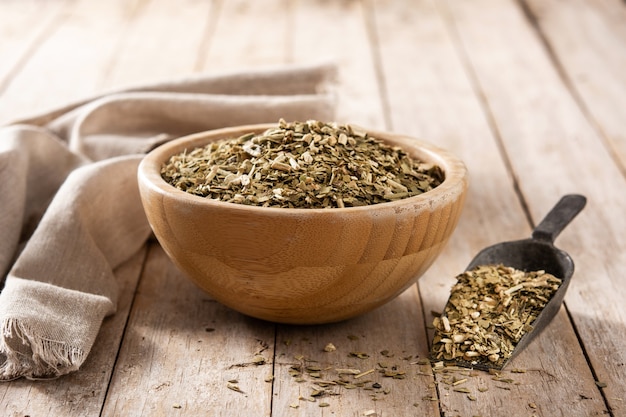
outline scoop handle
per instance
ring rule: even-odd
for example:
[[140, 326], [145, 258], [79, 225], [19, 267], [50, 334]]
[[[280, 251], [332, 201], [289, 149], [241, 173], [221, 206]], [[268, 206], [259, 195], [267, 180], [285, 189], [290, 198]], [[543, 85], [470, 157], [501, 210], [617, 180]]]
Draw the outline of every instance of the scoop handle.
[[562, 197], [561, 199], [545, 217], [534, 229], [531, 238], [552, 243], [560, 233], [574, 218], [584, 207], [586, 203], [586, 197], [576, 194], [569, 194]]

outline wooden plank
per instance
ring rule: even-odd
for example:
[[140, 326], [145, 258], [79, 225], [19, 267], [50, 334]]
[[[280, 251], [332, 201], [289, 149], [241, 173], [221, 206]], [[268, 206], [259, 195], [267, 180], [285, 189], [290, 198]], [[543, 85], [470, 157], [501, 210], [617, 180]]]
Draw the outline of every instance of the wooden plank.
[[218, 71], [241, 70], [243, 65], [248, 68], [272, 66], [279, 66], [285, 64], [288, 59], [288, 45], [291, 34], [288, 30], [290, 17], [288, 0], [278, 0], [267, 2], [251, 2], [244, 0], [224, 0], [219, 12], [219, 17], [213, 35], [213, 39], [198, 64], [199, 70], [214, 72]]
[[[614, 412], [623, 414], [626, 391], [623, 382], [626, 378], [626, 353], [622, 348], [626, 333], [626, 310], [622, 301], [626, 295], [622, 282], [626, 245], [626, 238], [621, 231], [626, 229], [623, 209], [626, 205], [626, 196], [614, 191], [626, 188], [624, 179], [603, 143], [562, 81], [529, 23], [516, 3], [485, 0], [470, 6], [460, 1], [449, 2], [454, 27], [458, 30], [461, 46], [467, 53], [478, 82], [496, 122], [513, 169], [519, 179], [519, 187], [526, 199], [533, 219], [537, 220], [555, 203], [555, 197], [568, 192], [580, 192], [590, 199], [584, 213], [564, 233], [558, 243], [572, 255], [577, 265], [577, 271], [566, 298], [567, 307], [586, 350], [596, 378], [608, 386], [600, 391]], [[590, 387], [594, 384], [580, 369], [568, 373], [576, 376], [576, 383], [583, 381]], [[502, 27], [496, 37], [493, 32], [493, 27]], [[561, 355], [572, 359], [568, 349]], [[598, 412], [603, 410], [594, 407], [587, 413]]]
[[376, 77], [371, 62], [372, 58], [364, 20], [365, 16], [360, 1], [336, 2], [325, 3], [321, 8], [319, 3], [308, 0], [301, 2], [289, 2], [284, 0], [269, 2], [248, 2], [237, 0], [224, 1], [220, 9], [218, 23], [204, 59], [200, 66], [205, 71], [241, 70], [242, 66], [249, 67], [268, 67], [286, 64], [309, 64], [329, 61], [337, 63], [340, 69], [337, 96], [338, 120], [378, 128], [384, 124]]
[[0, 5], [0, 56], [4, 58], [0, 60], [0, 94], [2, 92], [14, 74], [20, 71], [22, 64], [39, 45], [48, 33], [58, 25], [63, 16], [63, 11], [69, 6], [68, 1], [42, 2], [34, 0], [26, 0], [22, 1], [4, 1]]
[[[257, 5], [241, 2], [225, 2], [221, 11], [228, 19], [220, 21], [215, 41], [208, 26], [172, 35], [172, 40], [186, 38], [190, 45], [170, 67], [148, 68], [151, 62], [163, 62], [143, 39], [159, 29], [150, 20], [169, 12], [168, 4], [153, 2], [78, 2], [77, 11], [44, 42], [20, 33], [7, 55], [20, 60], [19, 71], [0, 102], [0, 119], [29, 113], [91, 94], [102, 88], [142, 79], [142, 73], [156, 78], [188, 70], [196, 49], [207, 47], [198, 67], [209, 71], [292, 62], [303, 63], [322, 56], [339, 55], [341, 84], [339, 98], [341, 119], [411, 134], [436, 142], [462, 156], [470, 170], [472, 183], [462, 223], [442, 256], [420, 282], [420, 294], [413, 288], [394, 302], [364, 317], [335, 325], [310, 327], [279, 326], [273, 401], [264, 378], [272, 372], [269, 365], [229, 368], [249, 360], [263, 346], [255, 336], [275, 337], [270, 325], [245, 318], [205, 300], [180, 282], [163, 255], [152, 254], [103, 414], [166, 415], [184, 411], [202, 415], [213, 406], [214, 413], [268, 415], [272, 401], [275, 414], [361, 415], [373, 409], [378, 415], [439, 414], [438, 403], [424, 398], [433, 394], [427, 367], [402, 361], [417, 382], [408, 392], [409, 380], [382, 380], [392, 391], [373, 402], [369, 391], [343, 389], [342, 395], [325, 397], [330, 407], [299, 400], [297, 410], [289, 407], [301, 393], [309, 395], [310, 383], [296, 383], [288, 370], [301, 353], [334, 366], [348, 363], [374, 369], [383, 349], [425, 356], [427, 335], [422, 322], [430, 322], [429, 310], [441, 310], [453, 278], [479, 248], [488, 244], [527, 236], [531, 231], [514, 189], [516, 180], [534, 222], [544, 215], [562, 193], [576, 191], [590, 196], [589, 205], [557, 242], [575, 257], [577, 272], [566, 302], [598, 378], [609, 385], [600, 392], [596, 389], [565, 310], [536, 342], [512, 365], [527, 370], [526, 374], [504, 373], [513, 383], [493, 380], [491, 375], [479, 372], [458, 386], [469, 387], [477, 402], [449, 386], [451, 374], [436, 374], [443, 415], [491, 414], [505, 405], [524, 415], [589, 415], [606, 412], [601, 400], [603, 393], [616, 416], [623, 412], [624, 392], [624, 290], [619, 281], [625, 264], [623, 202], [623, 174], [611, 158], [623, 154], [618, 121], [623, 120], [620, 69], [621, 14], [609, 12], [611, 3], [529, 2], [543, 33], [538, 37], [515, 2], [454, 2], [433, 4], [426, 0], [404, 5], [393, 2], [335, 2], [275, 2]], [[17, 381], [0, 386], [3, 415], [95, 415], [101, 405], [120, 335], [101, 339], [81, 372], [50, 382]], [[542, 35], [549, 40], [572, 83], [564, 82], [540, 43]], [[372, 51], [365, 43], [361, 19], [375, 28]], [[389, 91], [389, 121], [384, 120], [378, 91]], [[346, 349], [372, 351], [370, 358], [358, 361], [347, 356]], [[244, 395], [225, 388], [228, 378], [237, 378]], [[66, 44], [80, 52], [76, 62], [63, 55]], [[329, 340], [338, 346], [332, 357], [321, 349]], [[188, 17], [189, 10], [206, 10], [190, 3], [185, 10], [172, 11]], [[383, 85], [376, 84], [375, 65], [382, 67]], [[570, 48], [570, 42], [604, 49]], [[607, 150], [599, 132], [615, 143]], [[98, 51], [89, 57], [90, 38]], [[215, 324], [200, 319], [204, 317], [216, 318]], [[348, 339], [346, 333], [359, 335], [357, 340]], [[502, 148], [512, 165], [502, 160]], [[222, 353], [222, 340], [231, 353]], [[222, 334], [222, 326], [236, 327]], [[145, 58], [135, 61], [132, 51]], [[330, 20], [336, 24], [320, 31]], [[271, 359], [271, 348], [262, 353]]]
[[18, 119], [93, 95], [98, 92], [99, 85], [105, 74], [124, 34], [127, 24], [135, 18], [144, 0], [95, 2], [90, 0], [78, 0], [63, 20], [22, 66], [20, 72], [13, 77], [3, 93], [0, 103], [0, 123]]
[[313, 63], [323, 61], [335, 62], [339, 69], [337, 91], [337, 121], [344, 123], [349, 123], [377, 129], [385, 129], [385, 122], [383, 108], [379, 91], [380, 87], [376, 75], [372, 44], [369, 38], [367, 21], [370, 15], [359, 0], [336, 2], [326, 2], [321, 8], [319, 2], [310, 0], [295, 2], [293, 8], [293, 20], [291, 28], [290, 58], [296, 63]]
[[[320, 326], [279, 326], [277, 336], [273, 409], [273, 415], [367, 415], [374, 412], [376, 416], [414, 415], [439, 415], [436, 403], [421, 400], [425, 396], [434, 396], [433, 377], [416, 362], [426, 357], [428, 350], [417, 290], [415, 286], [387, 305], [361, 317], [340, 323]], [[295, 63], [307, 63], [323, 60], [336, 61], [339, 67], [338, 108], [338, 120], [383, 129], [385, 124], [373, 60], [368, 23], [370, 17], [360, 1], [329, 2], [320, 7], [319, 2], [304, 1], [295, 3], [293, 10], [291, 58]], [[324, 394], [312, 398], [316, 378], [303, 371], [304, 382], [294, 375], [292, 367], [303, 364], [317, 366], [323, 369], [321, 379], [339, 379], [336, 369], [346, 368], [359, 369], [364, 372], [374, 369], [372, 373], [359, 378], [345, 377], [355, 383], [364, 383], [364, 387], [350, 388], [331, 386], [328, 390], [341, 395]], [[382, 376], [379, 363], [406, 373], [405, 380]], [[369, 358], [360, 359], [349, 356], [350, 352], [368, 352]], [[323, 347], [332, 342], [338, 350], [326, 353]]]
[[[514, 177], [501, 157], [498, 142], [500, 125], [494, 126], [489, 109], [485, 107], [479, 91], [475, 91], [472, 74], [468, 72], [462, 50], [455, 45], [456, 37], [453, 27], [441, 17], [440, 12], [431, 2], [423, 1], [410, 6], [379, 2], [375, 3], [377, 28], [394, 129], [424, 137], [458, 154], [468, 165], [471, 181], [467, 204], [458, 229], [443, 254], [419, 283], [425, 311], [442, 311], [455, 275], [463, 270], [475, 253], [483, 247], [501, 241], [527, 237], [530, 232], [515, 192]], [[517, 394], [511, 397], [509, 391], [496, 387], [503, 384], [484, 372], [475, 372], [464, 385], [477, 400], [471, 401], [465, 393], [458, 393], [449, 385], [451, 376], [447, 374], [436, 375], [443, 415], [493, 414], [505, 400], [508, 409], [534, 411], [529, 406], [530, 400], [548, 415], [559, 410], [559, 404], [553, 405], [552, 398], [562, 398], [569, 404], [575, 404], [574, 415], [585, 415], [602, 410], [604, 405], [593, 385], [593, 378], [566, 315], [563, 310], [557, 318], [559, 338], [553, 339], [548, 331], [541, 335], [511, 366], [542, 371], [523, 374], [523, 381], [512, 390]], [[480, 22], [486, 30], [507, 29], [495, 16], [488, 23]], [[467, 7], [476, 15], [466, 19], [479, 21], [486, 8], [473, 5]], [[574, 386], [560, 378], [556, 381], [546, 375], [573, 375], [578, 375]], [[578, 393], [590, 393], [593, 400], [581, 402]], [[489, 51], [496, 60], [499, 49], [493, 48]], [[556, 352], [554, 360], [544, 360], [554, 355], [546, 352]], [[463, 380], [463, 373], [455, 376]]]
[[[102, 416], [168, 416], [177, 414], [226, 416], [237, 415], [270, 416], [272, 362], [274, 355], [274, 338], [275, 328], [273, 324], [248, 318], [225, 307], [211, 299], [188, 280], [171, 262], [157, 243], [151, 246], [129, 319], [128, 325], [103, 411]], [[266, 359], [266, 363], [254, 363], [258, 354]], [[239, 387], [242, 393], [229, 388]]]
[[[232, 415], [238, 413], [245, 415], [270, 415], [272, 380], [271, 381], [275, 331], [274, 325], [247, 318], [211, 300], [185, 279], [156, 244], [151, 253], [129, 323], [129, 327], [110, 388], [103, 415], [170, 415], [179, 411], [195, 415]], [[250, 37], [232, 38], [233, 32], [238, 26], [249, 27], [251, 21], [264, 14], [256, 10], [252, 15], [240, 14], [240, 8], [247, 8], [246, 3], [226, 4], [221, 21], [226, 19], [227, 27], [213, 36], [212, 31], [202, 25], [210, 25], [220, 11], [216, 8], [204, 9], [210, 5], [191, 2], [194, 10], [178, 11], [190, 15], [180, 24], [196, 26], [195, 30], [187, 33], [186, 47], [176, 52], [177, 62], [164, 62], [160, 72], [173, 74], [180, 71], [188, 72], [196, 68], [205, 69], [201, 47], [210, 47], [209, 51], [222, 50], [228, 55], [231, 46], [237, 45], [236, 39], [248, 43]], [[155, 36], [155, 19], [171, 18], [170, 8], [179, 8], [166, 2], [150, 4], [142, 23], [129, 34], [131, 41], [126, 52], [115, 62], [114, 73], [108, 83], [115, 84], [155, 71], [150, 68], [156, 61], [163, 59], [161, 47], [144, 49], [139, 44]], [[206, 70], [212, 72], [228, 69], [228, 59], [219, 59], [219, 65], [207, 65]], [[232, 64], [242, 68], [249, 56], [234, 56]], [[254, 357], [258, 352], [267, 359], [267, 364], [254, 365]], [[174, 48], [184, 37], [173, 36], [170, 45]], [[137, 48], [142, 49], [141, 59], [135, 60], [133, 53]], [[229, 389], [229, 385], [240, 387], [242, 393]], [[160, 32], [164, 36], [172, 36], [170, 30]]]
[[[428, 353], [428, 349], [417, 288], [413, 286], [399, 297], [381, 308], [357, 318], [339, 323], [320, 326], [279, 326], [277, 335], [273, 415], [281, 416], [286, 414], [297, 416], [320, 415], [341, 415], [389, 417], [403, 415], [439, 416], [437, 403], [423, 398], [436, 395], [433, 377], [429, 365], [422, 364]], [[356, 370], [366, 374], [361, 376], [342, 374], [344, 369]], [[324, 351], [329, 343], [336, 347], [335, 351]], [[348, 385], [333, 384], [342, 380], [348, 381]], [[334, 382], [327, 386], [321, 381]]]
[[[376, 30], [380, 39], [382, 64], [391, 110], [393, 129], [430, 142], [449, 150], [463, 159], [470, 173], [470, 186], [465, 208], [456, 231], [444, 252], [420, 281], [425, 309], [439, 311], [443, 308], [456, 274], [464, 269], [476, 252], [484, 246], [499, 241], [519, 238], [519, 229], [523, 227], [524, 214], [512, 186], [512, 179], [498, 152], [493, 132], [457, 55], [446, 27], [429, 1], [423, 1], [411, 6], [397, 6], [389, 2], [375, 2]], [[420, 25], [412, 24], [418, 18]]]
[[147, 252], [144, 248], [116, 270], [120, 291], [117, 310], [114, 315], [105, 319], [89, 356], [79, 371], [53, 380], [31, 381], [22, 379], [0, 384], [0, 414], [7, 417], [41, 416], [96, 417], [100, 414], [116, 358], [115, 353], [119, 348], [136, 287]]
[[530, 17], [539, 27], [549, 50], [561, 67], [573, 94], [600, 135], [604, 135], [616, 157], [620, 160], [622, 172], [626, 172], [626, 133], [623, 128], [626, 117], [626, 44], [626, 8], [624, 2], [619, 0], [606, 0], [589, 2], [577, 0], [561, 1], [544, 1], [528, 0], [524, 3]]
[[179, 78], [195, 71], [202, 53], [202, 48], [210, 39], [212, 23], [218, 13], [216, 1], [200, 2], [195, 0], [173, 1], [152, 0], [144, 8], [121, 40], [115, 59], [110, 65], [110, 70], [102, 81], [100, 89], [110, 89], [122, 86], [135, 85], [164, 80], [170, 77]]

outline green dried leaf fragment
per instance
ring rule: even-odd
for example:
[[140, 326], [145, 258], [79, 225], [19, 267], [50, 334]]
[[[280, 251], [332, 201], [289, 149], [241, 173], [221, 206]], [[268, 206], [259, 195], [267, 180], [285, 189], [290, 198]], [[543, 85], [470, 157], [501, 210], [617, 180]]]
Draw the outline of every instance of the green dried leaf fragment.
[[244, 393], [238, 385], [234, 383], [229, 383], [231, 382], [227, 383], [227, 388], [233, 391], [240, 393]]
[[349, 355], [351, 357], [355, 357], [361, 359], [365, 359], [369, 358], [369, 354], [368, 354], [364, 352], [350, 352]]

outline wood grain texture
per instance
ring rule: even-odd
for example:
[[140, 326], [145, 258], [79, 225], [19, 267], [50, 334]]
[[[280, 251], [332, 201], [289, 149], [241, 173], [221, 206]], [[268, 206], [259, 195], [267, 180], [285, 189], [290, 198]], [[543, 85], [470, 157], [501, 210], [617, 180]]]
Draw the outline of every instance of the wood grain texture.
[[[360, 317], [339, 323], [323, 326], [278, 326], [276, 342], [274, 416], [288, 415], [299, 416], [322, 415], [364, 416], [369, 411], [380, 417], [419, 415], [424, 416], [439, 416], [438, 403], [423, 398], [436, 396], [436, 389], [430, 367], [422, 362], [428, 356], [428, 348], [423, 321], [419, 320], [421, 314], [420, 301], [416, 286], [412, 287], [388, 304]], [[348, 380], [349, 386], [329, 385], [321, 395], [310, 396], [320, 390], [320, 380]], [[304, 370], [301, 376], [293, 372], [303, 366], [321, 369], [318, 376]], [[363, 376], [340, 375], [340, 369], [358, 370], [362, 373], [370, 372]], [[330, 342], [337, 350], [328, 352], [324, 350]], [[324, 403], [329, 404], [328, 408], [320, 407]]]
[[[464, 237], [451, 239], [450, 245], [418, 284], [424, 299], [425, 312], [442, 311], [455, 275], [462, 271], [476, 252], [486, 246], [501, 241], [520, 239], [531, 235], [524, 212], [519, 204], [507, 172], [506, 160], [502, 161], [499, 146], [501, 130], [490, 117], [490, 107], [471, 91], [481, 87], [474, 84], [473, 70], [463, 53], [463, 45], [456, 45], [455, 21], [449, 21], [448, 10], [437, 4], [422, 1], [418, 10], [401, 4], [396, 7], [381, 7], [381, 3], [376, 3], [378, 28], [381, 38], [381, 54], [387, 73], [389, 101], [392, 108], [411, 108], [414, 115], [394, 118], [394, 126], [428, 132], [429, 138], [459, 153], [468, 166], [472, 179], [465, 210], [455, 235]], [[489, 374], [478, 372], [476, 377], [469, 378], [465, 385], [478, 400], [470, 401], [466, 393], [458, 393], [447, 383], [447, 374], [437, 375], [442, 412], [446, 415], [478, 415], [494, 409], [494, 404], [502, 404], [502, 393], [509, 390], [497, 387], [498, 383]], [[595, 400], [593, 402], [579, 401], [575, 389], [566, 395], [564, 389], [543, 375], [532, 372], [524, 375], [524, 382], [514, 388], [522, 399], [536, 398], [525, 403], [516, 403], [511, 407], [532, 413], [528, 403], [550, 404], [550, 398], [562, 396], [578, 406], [577, 416], [603, 412], [602, 396], [597, 392], [591, 372], [586, 372], [579, 389]], [[562, 372], [562, 378], [585, 367], [585, 356], [580, 349], [572, 351], [569, 344], [542, 334], [510, 366], [528, 369], [543, 369], [550, 374]], [[411, 53], [404, 38], [411, 38], [424, 48], [418, 60], [416, 55], [409, 65], [401, 65]], [[570, 324], [560, 329], [570, 342], [577, 340], [573, 328]], [[541, 361], [544, 351], [560, 351], [554, 361]], [[474, 8], [468, 6], [468, 20], [477, 20]], [[543, 411], [547, 415], [559, 410], [560, 404]], [[567, 315], [563, 310], [557, 320], [567, 324]], [[416, 25], [410, 24], [418, 17], [429, 24]], [[487, 28], [494, 28], [483, 21], [475, 25]], [[492, 17], [483, 11], [480, 15], [485, 18]], [[407, 21], [406, 25], [399, 26], [398, 21]], [[491, 57], [499, 50], [494, 48]], [[513, 153], [521, 158], [523, 153]], [[464, 378], [460, 372], [456, 378]], [[488, 390], [480, 393], [479, 388]]]
[[137, 12], [136, 21], [126, 29], [125, 35], [120, 39], [115, 58], [111, 61], [105, 78], [101, 80], [100, 89], [111, 89], [126, 86], [144, 84], [169, 78], [181, 78], [197, 72], [204, 47], [210, 43], [212, 28], [218, 13], [217, 1], [206, 1], [188, 0], [175, 2], [164, 0], [152, 0], [146, 4], [144, 8]]
[[64, 9], [71, 7], [68, 1], [42, 2], [35, 0], [26, 0], [24, 1], [12, 1], [4, 2], [0, 19], [0, 56], [5, 57], [0, 63], [0, 94], [10, 82], [13, 76], [20, 72], [24, 63], [29, 59], [30, 55], [44, 40], [50, 31], [54, 30], [62, 20]]
[[598, 134], [605, 140], [620, 163], [622, 172], [626, 172], [626, 134], [623, 127], [626, 116], [626, 73], [621, 69], [626, 68], [626, 26], [623, 22], [626, 17], [626, 8], [623, 1], [615, 0], [607, 0], [588, 2], [576, 0], [562, 1], [541, 1], [530, 0], [523, 3], [531, 19], [537, 24], [548, 51], [552, 56], [556, 68], [562, 75], [572, 95]]
[[195, 134], [163, 145], [146, 156], [139, 168], [139, 185], [145, 210], [153, 230], [166, 251], [193, 281], [219, 301], [234, 309], [258, 318], [286, 323], [305, 324], [332, 322], [356, 316], [384, 304], [412, 285], [434, 261], [446, 244], [457, 223], [462, 210], [467, 184], [467, 171], [462, 162], [449, 152], [412, 139], [382, 132], [370, 132], [373, 136], [391, 145], [400, 146], [417, 159], [440, 167], [446, 176], [444, 182], [433, 190], [414, 197], [371, 206], [340, 209], [278, 209], [226, 203], [198, 197], [172, 187], [161, 178], [161, 168], [171, 156], [220, 139], [235, 138], [251, 132], [262, 132], [272, 125], [256, 125]]
[[[586, 354], [592, 363], [594, 376], [608, 385], [603, 392], [611, 408], [618, 411], [623, 406], [618, 398], [625, 398], [624, 386], [619, 382], [626, 378], [624, 366], [617, 365], [626, 361], [619, 346], [625, 334], [626, 314], [622, 308], [613, 308], [625, 298], [620, 274], [614, 272], [624, 265], [624, 234], [614, 232], [626, 228], [621, 212], [626, 205], [623, 195], [613, 190], [625, 188], [624, 179], [605, 146], [561, 80], [522, 12], [515, 3], [485, 1], [482, 7], [485, 11], [481, 16], [482, 21], [476, 19], [473, 11], [460, 2], [450, 2], [450, 10], [464, 47], [468, 52], [479, 83], [492, 111], [508, 155], [533, 219], [539, 220], [561, 194], [576, 192], [586, 195], [591, 204], [556, 243], [566, 249], [576, 261], [577, 272], [566, 297], [566, 303], [578, 333], [588, 344], [583, 343]], [[493, 20], [505, 22], [507, 30], [500, 36], [486, 36], [485, 27]], [[591, 257], [590, 248], [605, 248]], [[501, 48], [505, 44], [516, 44], [519, 48]], [[588, 378], [588, 387], [595, 386], [593, 378]], [[501, 52], [496, 59], [493, 49]]]
[[108, 69], [113, 61], [126, 28], [136, 17], [136, 9], [141, 6], [140, 0], [125, 2], [116, 1], [106, 2], [96, 2], [89, 0], [77, 0], [54, 28], [50, 30], [48, 35], [31, 54], [18, 73], [13, 77], [3, 93], [3, 99], [0, 103], [0, 121], [15, 120], [48, 110], [52, 108], [94, 95], [99, 89]]
[[277, 0], [269, 2], [251, 2], [243, 0], [220, 1], [219, 10], [219, 16], [212, 33], [212, 39], [207, 51], [202, 51], [203, 59], [198, 64], [198, 68], [207, 71], [218, 72], [248, 68], [285, 65], [288, 61], [288, 45], [291, 38], [289, 22], [291, 15], [288, 0]]
[[[181, 274], [157, 244], [150, 246], [149, 259], [136, 294], [128, 325], [102, 415], [107, 416], [171, 416], [176, 414], [229, 416], [238, 414], [259, 416], [270, 415], [271, 383], [264, 380], [272, 374], [272, 359], [274, 355], [274, 325], [247, 318], [225, 307], [209, 298]], [[254, 362], [258, 354], [267, 359], [266, 363]], [[229, 385], [238, 387], [242, 392], [229, 389]]]
[[[415, 286], [381, 308], [341, 323], [316, 326], [275, 325], [245, 317], [210, 299], [188, 281], [155, 243], [146, 257], [139, 292], [135, 286], [142, 269], [140, 260], [131, 261], [120, 276], [123, 292], [119, 313], [106, 321], [87, 363], [78, 373], [53, 381], [14, 381], [0, 386], [0, 414], [9, 416], [184, 415], [336, 416], [477, 415], [553, 416], [623, 415], [626, 409], [624, 341], [626, 337], [623, 277], [626, 267], [624, 170], [625, 8], [623, 0], [474, 1], [440, 0], [397, 1], [383, 0], [273, 0], [258, 2], [231, 0], [169, 2], [165, 0], [60, 1], [0, 0], [0, 124], [108, 90], [170, 76], [332, 60], [339, 63], [338, 120], [413, 136], [448, 149], [466, 162], [471, 181], [460, 223], [442, 253]], [[297, 399], [311, 393], [312, 381], [296, 382], [289, 369], [304, 356], [334, 368], [345, 365], [376, 370], [378, 361], [412, 356], [420, 358], [427, 354], [432, 311], [441, 311], [455, 277], [480, 248], [494, 243], [527, 237], [532, 227], [564, 193], [578, 192], [588, 196], [588, 206], [556, 242], [573, 256], [577, 269], [563, 309], [542, 335], [501, 375], [505, 380], [480, 372], [467, 375], [462, 371], [431, 374], [431, 367], [398, 360], [410, 378], [402, 380], [379, 379], [388, 394], [349, 389], [311, 401]], [[370, 353], [366, 360], [347, 356], [350, 350]], [[228, 380], [236, 380], [243, 394], [228, 388]], [[257, 352], [268, 362], [251, 366]], [[337, 346], [335, 353], [322, 351], [329, 341]], [[453, 389], [466, 387], [477, 401]], [[389, 358], [380, 353], [386, 349], [396, 356]], [[453, 378], [469, 380], [452, 386]]]

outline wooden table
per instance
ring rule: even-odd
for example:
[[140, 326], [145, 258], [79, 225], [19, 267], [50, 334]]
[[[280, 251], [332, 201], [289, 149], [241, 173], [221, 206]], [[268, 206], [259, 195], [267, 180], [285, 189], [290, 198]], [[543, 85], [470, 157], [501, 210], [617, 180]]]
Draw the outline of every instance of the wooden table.
[[[626, 4], [619, 0], [478, 0], [352, 1], [274, 0], [270, 1], [128, 0], [1, 0], [0, 5], [0, 120], [1, 124], [110, 89], [197, 73], [334, 60], [340, 67], [338, 120], [417, 136], [451, 150], [465, 161], [471, 174], [471, 186], [461, 222], [442, 256], [417, 284], [389, 304], [367, 315], [338, 324], [304, 327], [273, 324], [242, 316], [201, 294], [169, 261], [155, 242], [118, 270], [122, 289], [118, 312], [106, 321], [87, 361], [78, 372], [52, 381], [19, 380], [0, 384], [0, 415], [7, 416], [457, 416], [626, 416]], [[480, 248], [501, 241], [528, 237], [531, 229], [565, 193], [581, 193], [588, 198], [587, 207], [561, 235], [556, 244], [573, 256], [577, 268], [563, 308], [550, 326], [500, 376], [482, 372], [435, 372], [422, 360], [427, 357], [433, 311], [441, 311], [455, 277]], [[303, 363], [322, 368], [323, 377], [331, 379], [335, 368], [375, 369], [362, 387], [331, 387], [334, 394], [312, 398], [314, 377], [306, 373], [300, 383], [292, 368]], [[380, 365], [404, 373], [404, 379], [381, 376]], [[328, 342], [337, 346], [334, 352], [323, 351]], [[367, 353], [367, 358], [350, 357], [350, 352]]]

